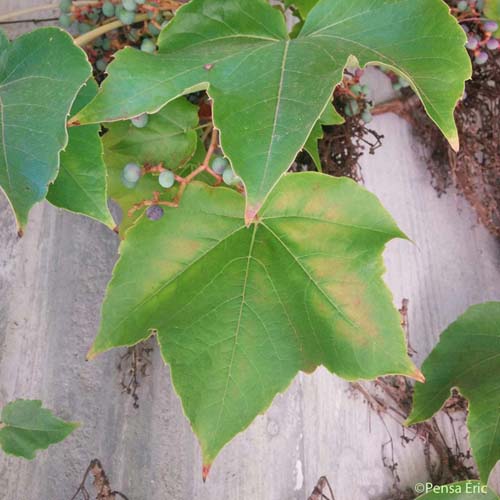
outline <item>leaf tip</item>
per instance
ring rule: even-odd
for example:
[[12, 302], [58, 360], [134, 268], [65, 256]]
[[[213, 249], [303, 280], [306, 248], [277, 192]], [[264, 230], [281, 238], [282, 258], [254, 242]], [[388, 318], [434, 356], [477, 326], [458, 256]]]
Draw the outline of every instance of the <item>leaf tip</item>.
[[85, 358], [86, 361], [92, 361], [97, 355], [98, 354], [96, 350], [95, 349], [95, 345], [93, 345], [88, 352]]
[[455, 136], [451, 136], [448, 140], [451, 147], [455, 152], [458, 152], [460, 148], [460, 143], [458, 135], [453, 135]]
[[205, 484], [211, 469], [211, 464], [203, 464], [202, 471], [202, 479]]
[[410, 427], [415, 424], [414, 419], [413, 420], [412, 415], [410, 415], [403, 423], [404, 426], [406, 427]]
[[76, 116], [67, 121], [67, 127], [69, 128], [78, 126], [82, 125], [81, 124], [80, 120], [76, 118]]
[[417, 381], [421, 383], [425, 383], [426, 380], [424, 375], [419, 369], [415, 367], [413, 371], [410, 375], [410, 377]]

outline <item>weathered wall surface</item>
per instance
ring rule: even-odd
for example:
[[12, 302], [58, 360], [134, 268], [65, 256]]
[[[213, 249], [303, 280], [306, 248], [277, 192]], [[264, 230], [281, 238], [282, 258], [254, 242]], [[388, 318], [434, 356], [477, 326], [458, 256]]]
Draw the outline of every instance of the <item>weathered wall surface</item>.
[[[64, 418], [82, 422], [82, 427], [63, 443], [39, 454], [34, 462], [25, 462], [0, 454], [0, 500], [70, 500], [91, 458], [100, 457], [115, 488], [125, 492], [130, 500], [305, 500], [321, 474], [330, 477], [337, 500], [378, 500], [390, 496], [393, 478], [381, 459], [381, 447], [392, 435], [402, 488], [428, 479], [420, 440], [402, 447], [400, 439], [401, 429], [388, 418], [385, 426], [360, 397], [353, 397], [346, 383], [321, 369], [311, 376], [299, 375], [286, 393], [277, 397], [270, 410], [222, 451], [206, 484], [201, 482], [199, 449], [182, 412], [181, 405], [170, 384], [168, 368], [163, 366], [157, 350], [152, 354], [153, 364], [140, 389], [140, 409], [133, 409], [131, 399], [120, 392], [120, 375], [116, 368], [121, 352], [110, 352], [87, 364], [83, 358], [98, 328], [100, 304], [116, 257], [117, 238], [98, 223], [59, 211], [44, 203], [34, 209], [25, 237], [19, 241], [7, 202], [0, 198], [0, 405], [19, 397], [38, 398]], [[418, 352], [415, 359], [419, 365], [435, 344], [440, 331], [473, 303], [500, 298], [500, 255], [498, 243], [479, 225], [465, 201], [452, 193], [438, 199], [406, 123], [388, 114], [375, 120], [375, 128], [386, 136], [382, 150], [363, 159], [363, 172], [367, 188], [375, 192], [415, 244], [404, 241], [392, 242], [386, 251], [387, 281], [399, 306], [403, 297], [410, 298], [411, 343]], [[36, 2], [1, 1], [0, 14], [14, 7]], [[376, 84], [380, 100], [387, 95], [386, 81]], [[496, 473], [496, 487], [500, 487], [500, 474]], [[458, 433], [464, 437], [466, 429], [461, 426]]]

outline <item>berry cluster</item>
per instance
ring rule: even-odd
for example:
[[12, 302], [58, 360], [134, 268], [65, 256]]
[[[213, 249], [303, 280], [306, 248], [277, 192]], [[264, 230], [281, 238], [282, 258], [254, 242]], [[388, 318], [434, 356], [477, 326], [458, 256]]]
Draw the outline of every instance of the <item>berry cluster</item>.
[[213, 160], [211, 166], [212, 170], [217, 174], [221, 176], [225, 184], [229, 186], [237, 186], [241, 184], [241, 179], [237, 176], [226, 158], [220, 156], [216, 156]]
[[[160, 188], [169, 189], [173, 188], [177, 181], [184, 185], [189, 182], [189, 178], [183, 178], [178, 176], [171, 170], [164, 168], [163, 165], [149, 166], [142, 167], [136, 163], [128, 163], [124, 167], [121, 173], [121, 180], [123, 185], [128, 189], [134, 189], [137, 185], [143, 175], [150, 174], [156, 175]], [[217, 155], [213, 157], [210, 167], [205, 168], [217, 179], [219, 184], [222, 180], [228, 186], [242, 189], [242, 181], [235, 173], [227, 159]], [[143, 206], [147, 206], [146, 215], [151, 220], [158, 220], [164, 215], [164, 210], [160, 205], [159, 192], [155, 192], [153, 200], [147, 200], [147, 205], [139, 204], [132, 209], [132, 212]], [[149, 117], [146, 113], [131, 119], [131, 124], [138, 128], [142, 128], [146, 127], [149, 121]], [[170, 206], [176, 203], [166, 203]], [[200, 168], [204, 168], [203, 164]], [[195, 171], [192, 175], [196, 175]]]
[[352, 72], [346, 71], [343, 81], [336, 91], [342, 97], [344, 114], [348, 117], [360, 116], [361, 120], [366, 124], [370, 123], [373, 118], [371, 111], [373, 107], [373, 103], [370, 99], [370, 89], [368, 85], [360, 83], [364, 71], [358, 68]]
[[484, 6], [484, 0], [460, 0], [451, 6], [451, 11], [457, 18], [462, 27], [467, 34], [467, 41], [466, 46], [468, 50], [472, 52], [474, 59], [474, 63], [479, 66], [483, 65], [489, 60], [491, 53], [498, 50], [500, 46], [500, 41], [494, 36], [499, 27], [497, 22], [490, 20], [484, 18], [483, 10]]
[[114, 52], [126, 46], [135, 46], [145, 52], [152, 53], [156, 51], [156, 41], [157, 37], [171, 16], [170, 12], [162, 9], [159, 0], [100, 0], [84, 5], [80, 3], [74, 4], [72, 0], [61, 0], [60, 5], [61, 14], [59, 20], [61, 26], [78, 34], [82, 35], [91, 31], [114, 20], [120, 20], [124, 26], [97, 37], [85, 48], [98, 74], [104, 72]]

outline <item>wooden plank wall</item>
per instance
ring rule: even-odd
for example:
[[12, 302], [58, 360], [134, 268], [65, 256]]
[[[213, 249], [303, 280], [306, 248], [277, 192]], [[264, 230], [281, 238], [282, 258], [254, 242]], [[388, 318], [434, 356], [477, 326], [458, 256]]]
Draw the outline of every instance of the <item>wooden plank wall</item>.
[[[19, 241], [7, 202], [0, 198], [0, 405], [18, 397], [39, 398], [63, 417], [82, 422], [82, 427], [63, 443], [39, 454], [34, 462], [25, 462], [0, 454], [0, 500], [70, 500], [91, 458], [100, 458], [115, 488], [125, 492], [130, 500], [305, 500], [319, 477], [327, 474], [334, 488], [336, 500], [380, 500], [394, 497], [392, 473], [382, 464], [381, 448], [392, 435], [401, 489], [428, 480], [421, 440], [405, 444], [399, 438], [402, 429], [388, 418], [384, 424], [366, 405], [362, 397], [354, 397], [347, 383], [321, 369], [311, 376], [300, 374], [285, 394], [278, 396], [269, 411], [222, 451], [206, 484], [201, 482], [199, 449], [170, 384], [168, 368], [163, 366], [156, 349], [152, 355], [152, 366], [140, 389], [140, 408], [133, 409], [131, 399], [121, 392], [117, 363], [123, 351], [110, 352], [87, 364], [83, 358], [97, 330], [100, 305], [116, 256], [118, 239], [100, 224], [41, 204], [33, 210], [26, 236]], [[439, 199], [430, 184], [430, 178], [407, 124], [393, 115], [377, 117], [373, 126], [385, 136], [383, 149], [362, 160], [366, 187], [376, 193], [414, 243], [400, 241], [391, 243], [385, 254], [387, 266], [386, 280], [394, 294], [395, 304], [399, 306], [403, 298], [410, 298], [410, 337], [419, 365], [435, 344], [442, 329], [473, 303], [500, 298], [500, 255], [498, 243], [480, 226], [466, 202], [452, 191]], [[44, 0], [1, 0], [0, 15], [12, 9], [41, 4]], [[374, 79], [380, 101], [391, 95], [389, 83], [380, 77]], [[8, 30], [12, 36], [32, 26], [20, 25]], [[460, 440], [466, 436], [465, 425], [457, 422]], [[500, 488], [499, 467], [492, 484]]]

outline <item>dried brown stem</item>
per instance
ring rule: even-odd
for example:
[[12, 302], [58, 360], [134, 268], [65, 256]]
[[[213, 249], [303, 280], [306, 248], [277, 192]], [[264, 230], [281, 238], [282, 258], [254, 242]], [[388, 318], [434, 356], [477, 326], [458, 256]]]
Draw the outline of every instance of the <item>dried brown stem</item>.
[[114, 500], [118, 497], [124, 500], [130, 500], [123, 493], [112, 490], [109, 481], [100, 461], [97, 459], [93, 459], [90, 463], [76, 492], [70, 500], [76, 500], [79, 494], [82, 496], [84, 500], [90, 500], [90, 494], [86, 488], [85, 484], [89, 476], [92, 475], [94, 479], [93, 483], [97, 492], [96, 500]]
[[188, 184], [204, 171], [206, 171], [216, 178], [219, 183], [222, 178], [210, 168], [210, 161], [215, 151], [218, 146], [218, 133], [217, 129], [213, 128], [212, 136], [209, 147], [205, 156], [204, 160], [200, 166], [192, 172], [186, 177], [180, 180], [181, 185], [175, 199], [176, 203], [179, 204], [181, 199]]
[[[202, 164], [185, 177], [175, 175], [175, 179], [180, 185], [179, 189], [173, 201], [164, 201], [160, 200], [160, 192], [153, 192], [153, 199], [142, 201], [133, 205], [128, 212], [128, 216], [131, 217], [137, 211], [145, 207], [156, 205], [165, 206], [173, 208], [178, 208], [179, 204], [188, 184], [192, 182], [195, 178], [203, 172], [207, 172], [216, 179], [216, 186], [222, 182], [222, 178], [210, 168], [210, 161], [218, 146], [218, 131], [214, 127], [210, 144]], [[142, 174], [153, 173], [160, 173], [166, 170], [161, 163], [157, 165], [146, 165], [143, 167]]]
[[387, 113], [393, 113], [403, 118], [413, 125], [414, 121], [412, 114], [413, 109], [418, 106], [420, 102], [418, 97], [415, 95], [405, 100], [399, 98], [395, 99], [382, 103], [376, 105], [371, 111], [372, 115], [376, 116]]
[[[313, 491], [307, 500], [335, 500], [334, 494], [330, 484], [327, 478], [324, 476], [319, 479], [319, 480]], [[328, 489], [329, 496], [331, 497], [327, 497], [323, 492]]]

